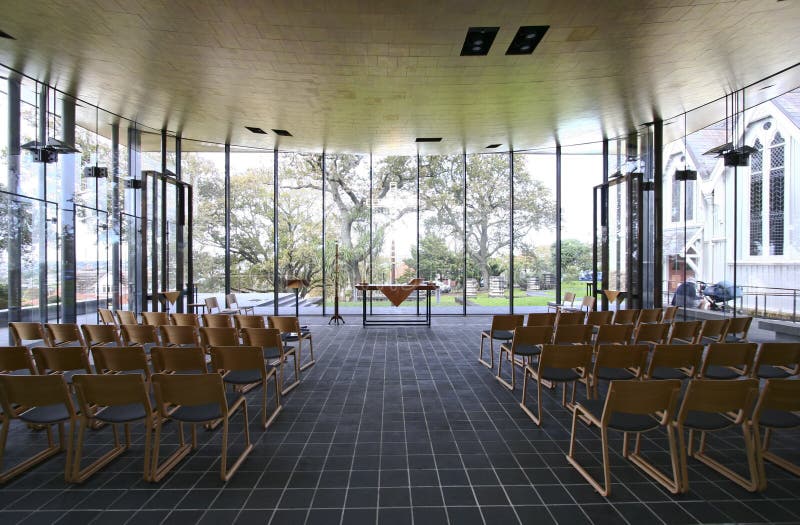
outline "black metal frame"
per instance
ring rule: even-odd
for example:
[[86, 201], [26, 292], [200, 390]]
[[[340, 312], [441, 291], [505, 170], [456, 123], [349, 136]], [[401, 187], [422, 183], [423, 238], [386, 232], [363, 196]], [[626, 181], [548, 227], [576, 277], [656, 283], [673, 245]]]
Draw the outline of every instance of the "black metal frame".
[[[383, 314], [373, 315], [371, 310], [372, 304], [372, 290], [370, 290], [370, 296], [369, 300], [370, 306], [370, 316], [367, 315], [367, 305], [368, 301], [367, 294], [367, 288], [361, 289], [362, 295], [362, 327], [373, 326], [431, 326], [432, 312], [431, 289], [425, 290], [426, 294], [425, 305], [425, 316], [421, 319], [415, 319], [407, 318], [397, 319], [387, 318], [390, 314]], [[379, 320], [370, 320], [369, 317], [377, 317], [382, 318]], [[419, 294], [416, 290], [417, 299]], [[406, 314], [397, 314], [401, 316]]]

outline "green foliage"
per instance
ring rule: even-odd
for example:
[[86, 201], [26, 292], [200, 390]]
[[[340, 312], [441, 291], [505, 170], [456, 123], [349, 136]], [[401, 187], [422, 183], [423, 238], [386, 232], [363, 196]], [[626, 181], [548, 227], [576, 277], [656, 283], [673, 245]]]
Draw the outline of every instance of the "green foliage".
[[[592, 268], [593, 261], [592, 254], [592, 245], [573, 239], [562, 239], [561, 246], [562, 278], [566, 280], [576, 280], [580, 271]], [[555, 267], [555, 248], [554, 244], [552, 248], [553, 256], [553, 267]]]

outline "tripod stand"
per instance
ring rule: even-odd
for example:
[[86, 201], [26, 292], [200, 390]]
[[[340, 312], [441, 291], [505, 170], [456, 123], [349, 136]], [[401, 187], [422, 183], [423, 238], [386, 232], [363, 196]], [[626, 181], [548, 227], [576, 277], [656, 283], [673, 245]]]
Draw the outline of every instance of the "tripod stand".
[[334, 312], [329, 320], [328, 324], [334, 323], [337, 327], [340, 323], [346, 324], [343, 318], [339, 313], [339, 251], [338, 240], [335, 244], [334, 274], [334, 290], [335, 294], [334, 299]]

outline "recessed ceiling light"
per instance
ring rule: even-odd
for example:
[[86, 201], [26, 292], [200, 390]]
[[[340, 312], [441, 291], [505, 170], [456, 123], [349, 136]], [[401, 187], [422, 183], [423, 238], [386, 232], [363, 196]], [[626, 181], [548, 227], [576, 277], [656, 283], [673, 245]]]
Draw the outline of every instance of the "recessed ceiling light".
[[263, 130], [263, 129], [259, 127], [245, 126], [246, 129], [255, 134], [267, 134], [267, 132]]
[[764, 86], [758, 89], [761, 91], [771, 88], [775, 86], [775, 84], [771, 84]]
[[469, 27], [461, 51], [461, 56], [482, 56], [487, 55], [499, 30], [499, 27]]
[[0, 31], [0, 38], [4, 38], [9, 39], [16, 40], [14, 37], [5, 32], [1, 30]]
[[521, 26], [518, 30], [507, 50], [505, 55], [516, 55], [531, 54], [535, 49], [550, 26]]
[[293, 136], [291, 133], [286, 130], [280, 129], [272, 129], [272, 130], [276, 135], [289, 137]]
[[417, 143], [434, 142], [441, 142], [443, 138], [439, 137], [420, 137], [415, 139]]
[[498, 144], [491, 144], [486, 147], [488, 149], [494, 149], [499, 147], [503, 144], [496, 143]]

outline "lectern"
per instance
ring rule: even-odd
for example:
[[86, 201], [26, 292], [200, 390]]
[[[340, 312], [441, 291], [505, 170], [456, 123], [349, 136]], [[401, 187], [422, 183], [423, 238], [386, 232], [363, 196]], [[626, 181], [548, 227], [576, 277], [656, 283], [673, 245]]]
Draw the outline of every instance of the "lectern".
[[294, 289], [295, 297], [295, 308], [296, 312], [295, 316], [299, 318], [299, 289], [305, 286], [306, 287], [310, 284], [308, 280], [304, 279], [291, 279], [287, 281], [285, 287], [290, 289]]

